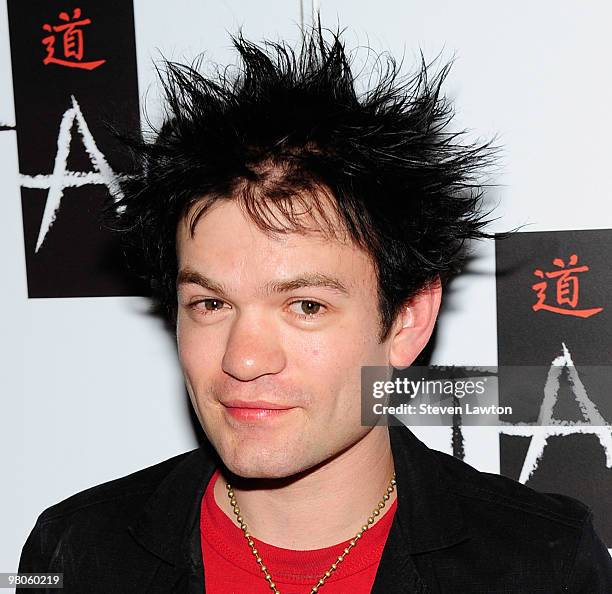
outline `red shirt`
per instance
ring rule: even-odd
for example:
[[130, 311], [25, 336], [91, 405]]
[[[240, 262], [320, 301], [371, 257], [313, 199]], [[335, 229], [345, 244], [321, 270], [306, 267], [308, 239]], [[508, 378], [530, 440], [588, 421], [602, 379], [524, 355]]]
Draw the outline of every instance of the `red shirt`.
[[[209, 483], [202, 499], [200, 520], [202, 551], [205, 568], [205, 587], [207, 594], [270, 594], [270, 587], [254, 557], [241, 529], [220, 509], [215, 500], [213, 487], [220, 474], [218, 469]], [[252, 537], [259, 552], [278, 590], [283, 594], [297, 594], [308, 593], [342, 552], [351, 539], [333, 546], [315, 550], [289, 550], [273, 546]], [[370, 593], [397, 505], [396, 499], [386, 513], [369, 529], [326, 581], [320, 590], [326, 594]]]

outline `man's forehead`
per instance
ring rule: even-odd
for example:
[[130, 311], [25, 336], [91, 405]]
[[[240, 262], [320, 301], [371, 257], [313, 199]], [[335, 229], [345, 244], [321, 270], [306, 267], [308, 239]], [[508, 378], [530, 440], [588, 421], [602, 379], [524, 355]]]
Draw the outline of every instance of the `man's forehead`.
[[289, 258], [292, 252], [304, 252], [308, 257], [317, 259], [344, 258], [363, 253], [363, 250], [352, 241], [344, 237], [340, 238], [323, 229], [273, 231], [260, 229], [255, 225], [234, 224], [224, 217], [211, 218], [207, 220], [207, 215], [196, 225], [192, 234], [185, 222], [179, 223], [177, 230], [177, 253], [192, 253], [200, 252], [203, 256], [207, 253], [213, 253], [230, 258], [244, 258], [254, 261], [262, 253], [252, 250], [266, 250], [267, 259]]
[[335, 287], [338, 293], [348, 294], [352, 287], [372, 280], [372, 260], [360, 247], [345, 238], [330, 237], [324, 230], [288, 230], [283, 233], [265, 231], [259, 228], [237, 204], [229, 202], [215, 205], [204, 213], [191, 234], [188, 220], [183, 220], [179, 225], [177, 248], [180, 271], [178, 281], [185, 283], [188, 278], [198, 285], [219, 287], [220, 283], [238, 285], [241, 279], [265, 294], [281, 292], [292, 284], [295, 289], [304, 286]]
[[330, 190], [316, 187], [308, 191], [298, 191], [281, 199], [271, 199], [263, 197], [253, 198], [253, 194], [245, 190], [228, 196], [205, 196], [190, 206], [179, 222], [177, 232], [187, 231], [194, 236], [196, 229], [205, 221], [204, 226], [209, 228], [216, 225], [250, 227], [280, 242], [290, 242], [293, 235], [304, 235], [334, 240], [348, 244], [353, 243], [345, 222], [339, 214], [338, 209]]

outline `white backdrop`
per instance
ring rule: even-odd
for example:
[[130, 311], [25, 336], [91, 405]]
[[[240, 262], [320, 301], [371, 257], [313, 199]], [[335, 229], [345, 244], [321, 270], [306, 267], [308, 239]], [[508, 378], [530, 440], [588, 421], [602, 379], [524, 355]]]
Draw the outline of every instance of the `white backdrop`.
[[[2, 272], [0, 346], [1, 443], [0, 571], [15, 571], [23, 542], [42, 509], [82, 489], [126, 474], [196, 446], [173, 341], [159, 321], [146, 313], [147, 302], [141, 298], [27, 299], [27, 293], [15, 131], [0, 131], [0, 175], [4, 213], [0, 237]], [[525, 1], [506, 3], [475, 0], [426, 2], [323, 0], [320, 4], [323, 25], [349, 27], [344, 36], [348, 47], [367, 44], [405, 58], [406, 66], [414, 65], [420, 47], [428, 58], [457, 56], [446, 89], [456, 101], [458, 126], [467, 126], [485, 138], [497, 133], [505, 151], [503, 172], [494, 180], [503, 185], [491, 195], [501, 202], [494, 231], [529, 222], [528, 230], [612, 228], [612, 209], [606, 175], [612, 126], [612, 77], [610, 73], [612, 5], [606, 2]], [[297, 39], [300, 16], [299, 1], [264, 0], [257, 2], [186, 0], [134, 0], [139, 85], [141, 98], [149, 88], [148, 108], [154, 115], [156, 91], [152, 60], [159, 56], [190, 59], [204, 49], [213, 61], [234, 62], [228, 35], [242, 25], [245, 37]], [[468, 271], [455, 284], [441, 314], [434, 363], [496, 365], [495, 263], [493, 245], [481, 244]], [[497, 430], [465, 428], [467, 461], [484, 470], [499, 472]], [[0, 124], [14, 124], [14, 119], [6, 5], [0, 5]], [[448, 428], [417, 434], [438, 449], [451, 450]], [[303, 0], [307, 23], [311, 6]]]

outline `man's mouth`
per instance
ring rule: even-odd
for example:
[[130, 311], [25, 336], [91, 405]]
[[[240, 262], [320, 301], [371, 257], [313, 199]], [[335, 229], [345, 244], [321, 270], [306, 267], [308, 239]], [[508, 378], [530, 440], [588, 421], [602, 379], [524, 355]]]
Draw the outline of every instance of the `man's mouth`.
[[285, 415], [296, 407], [259, 400], [252, 401], [238, 400], [227, 401], [221, 403], [230, 416], [239, 420], [248, 421], [267, 420], [280, 417]]

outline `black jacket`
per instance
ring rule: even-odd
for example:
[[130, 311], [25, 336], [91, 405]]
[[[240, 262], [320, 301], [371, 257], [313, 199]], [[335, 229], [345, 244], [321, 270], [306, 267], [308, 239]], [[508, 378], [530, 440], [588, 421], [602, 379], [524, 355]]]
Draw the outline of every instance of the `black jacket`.
[[[397, 480], [398, 505], [372, 590], [376, 594], [417, 593], [489, 594], [578, 592], [587, 594], [612, 593], [612, 562], [608, 552], [594, 531], [589, 510], [578, 502], [565, 496], [541, 494], [504, 477], [480, 472], [452, 457], [427, 448], [405, 427], [389, 427]], [[200, 500], [219, 460], [209, 444], [130, 475], [81, 492], [42, 512], [22, 551], [19, 572], [64, 572], [64, 594], [204, 593], [204, 579], [199, 528]]]

